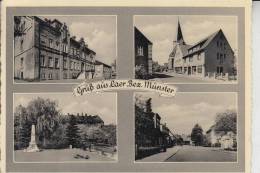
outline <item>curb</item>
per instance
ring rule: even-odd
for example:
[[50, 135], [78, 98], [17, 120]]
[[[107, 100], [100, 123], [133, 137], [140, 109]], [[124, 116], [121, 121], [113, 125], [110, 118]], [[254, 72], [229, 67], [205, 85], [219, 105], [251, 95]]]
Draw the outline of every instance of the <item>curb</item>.
[[179, 147], [178, 150], [173, 154], [166, 158], [164, 161], [166, 161], [170, 158], [177, 154], [180, 149]]

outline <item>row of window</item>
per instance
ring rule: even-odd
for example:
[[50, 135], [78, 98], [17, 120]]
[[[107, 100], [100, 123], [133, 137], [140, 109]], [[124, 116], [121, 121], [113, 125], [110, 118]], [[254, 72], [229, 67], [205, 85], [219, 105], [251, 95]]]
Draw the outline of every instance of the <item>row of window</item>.
[[217, 41], [217, 47], [226, 49], [226, 43], [224, 41], [224, 43], [220, 41]]
[[[60, 50], [61, 47], [63, 52], [67, 52], [67, 45], [65, 44], [60, 44], [60, 42], [58, 41], [53, 41], [53, 39], [47, 39], [47, 36], [46, 36], [42, 34], [41, 37], [42, 37], [41, 40], [41, 44], [47, 46], [51, 48], [54, 48]], [[48, 45], [47, 43], [48, 41]]]
[[[46, 43], [46, 39], [41, 39], [41, 44], [46, 45], [50, 47], [50, 48], [54, 48], [58, 50], [60, 50], [60, 42], [56, 41], [54, 45], [54, 43], [53, 39], [49, 39], [48, 42], [49, 42], [48, 45]], [[75, 56], [76, 55], [80, 56], [80, 50], [76, 48], [72, 48], [74, 47], [70, 48], [71, 55]], [[61, 47], [63, 52], [67, 52], [67, 45], [65, 44], [61, 44]], [[82, 56], [85, 58], [87, 58], [88, 55], [86, 53], [82, 53]], [[20, 46], [22, 50], [22, 43], [23, 43], [21, 40], [21, 46]], [[90, 59], [93, 59], [93, 56], [90, 56]]]
[[226, 54], [221, 53], [217, 53], [217, 59], [221, 65], [222, 64], [225, 62], [226, 58]]
[[183, 59], [184, 63], [188, 62], [187, 61], [187, 58], [189, 62], [193, 62], [193, 58], [197, 58], [198, 61], [201, 60], [201, 54], [200, 53], [191, 57], [188, 57]]
[[[40, 64], [42, 67], [59, 68], [60, 66], [59, 58], [48, 57], [48, 59], [43, 55], [41, 55], [40, 60]], [[81, 68], [84, 69], [85, 65], [86, 64], [81, 64], [80, 62], [70, 61], [70, 65], [69, 68], [72, 70], [81, 70]], [[63, 67], [64, 69], [68, 69], [68, 63], [67, 59], [65, 58], [63, 61]], [[87, 70], [88, 70], [92, 69], [93, 65], [87, 64], [87, 67], [86, 65]], [[23, 59], [21, 59], [21, 66], [22, 68], [23, 60]]]
[[202, 65], [198, 65], [200, 66], [185, 67], [184, 68], [184, 73], [193, 74], [199, 73], [200, 75], [202, 72]]
[[40, 58], [40, 65], [43, 67], [58, 68], [59, 68], [60, 64], [59, 63], [59, 58], [48, 57], [47, 60], [44, 55], [41, 55]]
[[47, 76], [45, 73], [41, 73], [41, 78], [44, 79], [53, 79], [53, 74], [51, 73], [50, 72]]
[[144, 54], [143, 47], [142, 46], [138, 46], [137, 51], [137, 55], [139, 56], [143, 56]]

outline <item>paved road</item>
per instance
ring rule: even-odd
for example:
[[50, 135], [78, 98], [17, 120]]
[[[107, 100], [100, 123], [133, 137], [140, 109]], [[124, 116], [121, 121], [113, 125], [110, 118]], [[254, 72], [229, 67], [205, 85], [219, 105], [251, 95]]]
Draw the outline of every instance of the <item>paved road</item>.
[[187, 76], [171, 73], [155, 73], [154, 76], [153, 80], [157, 80], [162, 82], [165, 83], [226, 83], [228, 84], [233, 83], [235, 82], [228, 81], [216, 80], [212, 80], [193, 77]]
[[186, 146], [182, 146], [178, 151], [178, 152], [166, 160], [166, 162], [184, 162], [182, 161], [191, 162], [236, 162], [236, 158], [237, 156], [236, 152], [230, 151], [226, 151], [216, 148], [204, 147]]

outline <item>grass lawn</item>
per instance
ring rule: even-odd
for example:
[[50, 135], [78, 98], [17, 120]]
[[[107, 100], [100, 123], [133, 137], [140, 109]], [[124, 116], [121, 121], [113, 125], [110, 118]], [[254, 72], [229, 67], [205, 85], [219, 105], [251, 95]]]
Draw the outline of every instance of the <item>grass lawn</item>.
[[[86, 151], [79, 149], [50, 149], [46, 150], [42, 150], [41, 152], [25, 152], [22, 150], [18, 150], [14, 151], [14, 160], [17, 162], [69, 162], [71, 161], [75, 162], [79, 161], [82, 162], [82, 161], [86, 162], [93, 161], [116, 161], [113, 158], [101, 155], [96, 152], [92, 152]], [[76, 158], [74, 157], [78, 155], [85, 157], [87, 154], [89, 157], [89, 159], [82, 158], [80, 157]]]

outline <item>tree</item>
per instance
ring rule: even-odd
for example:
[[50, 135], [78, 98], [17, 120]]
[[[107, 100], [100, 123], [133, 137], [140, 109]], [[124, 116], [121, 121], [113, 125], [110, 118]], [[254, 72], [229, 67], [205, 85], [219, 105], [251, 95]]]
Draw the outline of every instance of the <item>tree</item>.
[[59, 112], [57, 109], [57, 103], [54, 101], [49, 100], [51, 99], [44, 99], [39, 97], [35, 99], [31, 101], [30, 101], [27, 107], [27, 111], [29, 118], [29, 119], [32, 123], [36, 125], [36, 134], [38, 134], [39, 139], [42, 143], [43, 146], [46, 147], [46, 139], [50, 139], [52, 137], [51, 136], [58, 126], [57, 117], [58, 119]]
[[79, 129], [77, 125], [77, 121], [75, 116], [74, 115], [70, 115], [69, 123], [67, 127], [66, 133], [67, 139], [69, 145], [72, 145], [72, 147], [79, 147], [79, 137], [80, 139], [79, 133]]
[[148, 75], [147, 71], [146, 71], [144, 66], [142, 65], [140, 66], [136, 66], [135, 69], [135, 78], [138, 79], [148, 79], [149, 76]]
[[26, 148], [29, 144], [30, 140], [31, 124], [28, 120], [27, 122], [27, 115], [26, 108], [21, 105], [20, 105], [15, 108], [14, 117], [14, 149], [22, 149]]
[[237, 132], [237, 125], [236, 127], [237, 121], [237, 115], [236, 111], [232, 110], [227, 110], [227, 111], [217, 114], [217, 116], [215, 122], [216, 122], [215, 127], [215, 131], [224, 131], [226, 133], [230, 131], [232, 131], [235, 135]]
[[203, 143], [203, 130], [199, 124], [196, 124], [193, 128], [191, 134], [191, 139], [195, 144], [197, 146], [201, 146]]

